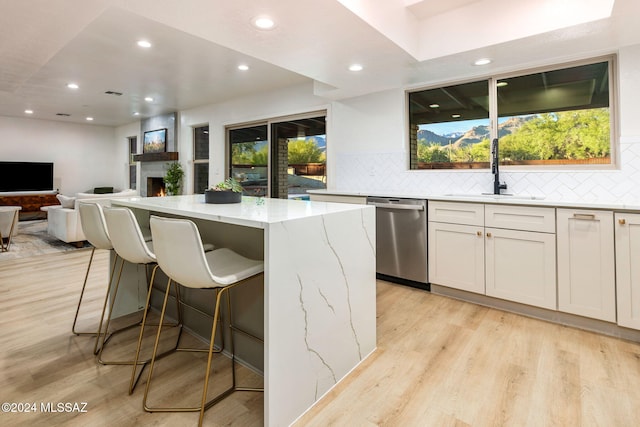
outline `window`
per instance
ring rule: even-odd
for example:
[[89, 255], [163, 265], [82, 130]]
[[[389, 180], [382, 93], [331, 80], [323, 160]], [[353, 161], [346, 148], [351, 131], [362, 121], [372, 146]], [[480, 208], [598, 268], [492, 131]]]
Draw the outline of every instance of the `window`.
[[137, 136], [127, 137], [129, 148], [129, 189], [137, 189], [137, 163], [133, 159], [133, 155], [137, 154]]
[[304, 117], [298, 116], [286, 120], [280, 119], [238, 127], [228, 128], [229, 158], [229, 175], [240, 182], [246, 195], [306, 199], [306, 192], [311, 189], [326, 188], [326, 123], [324, 112], [322, 115], [311, 114]]
[[194, 194], [202, 194], [208, 188], [209, 174], [209, 128], [208, 124], [203, 126], [195, 127], [193, 131], [194, 151]]
[[307, 189], [326, 189], [326, 129], [325, 116], [277, 122], [271, 125], [272, 139], [272, 158], [277, 159], [276, 163], [280, 167], [272, 169], [272, 187], [271, 196], [281, 198], [306, 198]]
[[613, 91], [611, 78], [612, 59], [594, 63], [551, 69], [529, 74], [491, 78], [487, 80], [409, 93], [411, 169], [489, 168], [489, 148], [491, 139], [499, 138], [501, 165], [564, 165], [611, 164], [613, 119], [610, 108]]

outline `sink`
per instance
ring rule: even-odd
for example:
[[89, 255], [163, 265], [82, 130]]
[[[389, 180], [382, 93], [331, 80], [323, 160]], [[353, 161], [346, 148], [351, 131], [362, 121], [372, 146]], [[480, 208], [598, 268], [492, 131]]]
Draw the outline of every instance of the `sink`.
[[444, 196], [470, 198], [482, 198], [495, 199], [518, 200], [542, 200], [546, 197], [542, 196], [521, 195], [515, 194], [502, 194], [498, 195], [491, 193], [449, 193]]

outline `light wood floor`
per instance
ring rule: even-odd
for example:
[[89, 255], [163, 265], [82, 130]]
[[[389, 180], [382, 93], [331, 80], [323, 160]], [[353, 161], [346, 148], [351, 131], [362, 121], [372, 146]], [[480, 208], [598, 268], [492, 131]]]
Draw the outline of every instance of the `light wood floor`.
[[[635, 426], [640, 425], [640, 345], [442, 297], [406, 287], [378, 281], [377, 314], [378, 350], [297, 422], [296, 426]], [[89, 252], [87, 250], [0, 262], [0, 394], [2, 402], [87, 402], [87, 413], [0, 413], [0, 426], [36, 425], [107, 426], [169, 426], [196, 425], [197, 414], [152, 414], [141, 411], [142, 382], [131, 397], [127, 395], [130, 367], [96, 365], [91, 350], [94, 344], [90, 338], [71, 336], [70, 328]], [[193, 370], [197, 356], [180, 354], [168, 356], [158, 368], [166, 383], [158, 383], [159, 397], [165, 391], [169, 398], [189, 400], [200, 390], [201, 369]], [[205, 425], [257, 426], [262, 424], [263, 396], [255, 393], [236, 393], [206, 412]], [[95, 273], [91, 276], [88, 311], [99, 309], [107, 273], [107, 253], [99, 253]], [[112, 348], [126, 348], [135, 338], [124, 336]], [[223, 382], [228, 369], [220, 359], [217, 367]], [[257, 381], [250, 372], [240, 372], [243, 380]], [[92, 324], [93, 320], [84, 315], [81, 324]]]

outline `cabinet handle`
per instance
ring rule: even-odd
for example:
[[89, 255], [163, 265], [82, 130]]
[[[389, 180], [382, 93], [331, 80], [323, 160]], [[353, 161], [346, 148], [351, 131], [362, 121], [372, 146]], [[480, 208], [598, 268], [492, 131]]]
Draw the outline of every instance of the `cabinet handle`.
[[477, 236], [480, 237], [482, 236], [482, 232], [481, 231], [477, 231]]
[[624, 225], [626, 224], [626, 220], [624, 219], [619, 219], [619, 221], [618, 221], [620, 225]]
[[491, 236], [492, 238], [492, 235], [489, 231], [488, 233], [487, 231], [486, 236], [490, 238]]
[[593, 214], [584, 214], [574, 213], [573, 217], [576, 219], [589, 220], [595, 220], [596, 218], [597, 217]]

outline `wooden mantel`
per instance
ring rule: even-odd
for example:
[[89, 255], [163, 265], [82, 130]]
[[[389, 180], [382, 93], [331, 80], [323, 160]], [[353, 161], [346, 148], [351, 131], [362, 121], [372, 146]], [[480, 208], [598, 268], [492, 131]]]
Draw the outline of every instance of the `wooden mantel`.
[[137, 162], [163, 161], [178, 161], [178, 152], [159, 152], [157, 153], [149, 153], [137, 154], [133, 155], [133, 160]]

